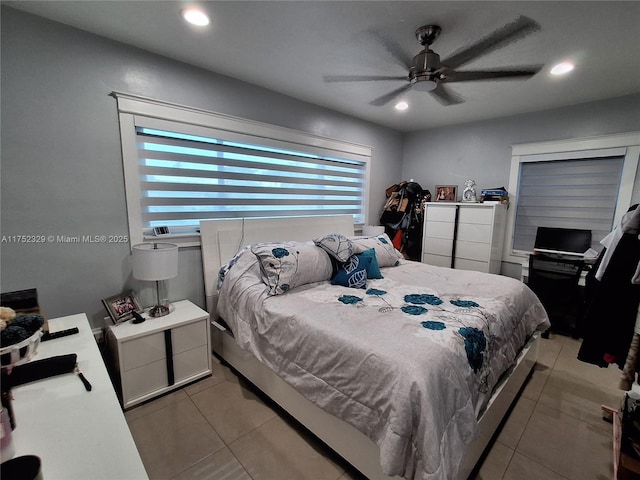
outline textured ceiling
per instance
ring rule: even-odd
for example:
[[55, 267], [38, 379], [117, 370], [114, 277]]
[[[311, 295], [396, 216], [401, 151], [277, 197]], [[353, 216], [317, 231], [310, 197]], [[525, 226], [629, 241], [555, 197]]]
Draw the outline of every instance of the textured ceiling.
[[[149, 1], [52, 1], [2, 2], [13, 7], [297, 98], [403, 131], [417, 130], [552, 108], [640, 92], [640, 2], [588, 1], [495, 2], [349, 1], [212, 1], [190, 2], [202, 7], [213, 18], [210, 26], [202, 30], [185, 24], [178, 13], [187, 2]], [[464, 65], [460, 70], [543, 64], [544, 68], [529, 80], [488, 81], [451, 84], [450, 89], [466, 100], [462, 104], [444, 107], [428, 93], [410, 90], [404, 96], [411, 106], [406, 112], [396, 112], [392, 102], [384, 106], [372, 106], [369, 102], [402, 85], [403, 81], [328, 83], [323, 78], [328, 75], [406, 75], [407, 70], [391, 52], [394, 45], [409, 59], [422, 50], [413, 33], [419, 26], [436, 23], [442, 27], [442, 34], [432, 47], [444, 59], [454, 52], [471, 44], [522, 15], [535, 20], [541, 27], [539, 31]], [[549, 76], [550, 67], [563, 60], [572, 60], [578, 65], [573, 73], [561, 78]]]

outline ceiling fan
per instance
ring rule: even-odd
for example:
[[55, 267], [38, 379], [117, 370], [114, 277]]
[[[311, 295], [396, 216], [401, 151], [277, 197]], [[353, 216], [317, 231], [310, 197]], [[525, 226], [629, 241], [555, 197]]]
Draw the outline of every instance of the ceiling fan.
[[[392, 101], [409, 89], [428, 92], [441, 104], [445, 106], [458, 104], [464, 101], [461, 97], [445, 87], [446, 83], [510, 79], [527, 79], [539, 72], [543, 65], [526, 66], [484, 70], [460, 71], [455, 69], [480, 57], [516, 41], [540, 29], [539, 25], [530, 18], [522, 16], [496, 30], [471, 46], [462, 49], [441, 61], [440, 56], [431, 49], [431, 45], [439, 36], [442, 30], [439, 25], [426, 25], [418, 28], [415, 33], [417, 40], [425, 48], [414, 57], [408, 67], [408, 76], [366, 76], [354, 75], [324, 76], [325, 82], [386, 81], [396, 81], [403, 80], [408, 83], [370, 102], [373, 106], [382, 106]], [[386, 40], [387, 48], [404, 66], [407, 62], [401, 60], [402, 55], [398, 47]]]

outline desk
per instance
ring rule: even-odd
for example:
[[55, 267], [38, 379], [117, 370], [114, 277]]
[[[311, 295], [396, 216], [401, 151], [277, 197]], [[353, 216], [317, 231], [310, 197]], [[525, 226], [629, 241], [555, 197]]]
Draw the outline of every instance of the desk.
[[85, 313], [49, 320], [49, 329], [53, 332], [74, 327], [79, 327], [79, 333], [41, 343], [33, 360], [71, 353], [77, 353], [79, 367], [93, 387], [91, 392], [86, 391], [80, 379], [73, 373], [61, 375], [19, 386], [13, 389], [13, 405], [17, 427], [12, 433], [16, 456], [32, 454], [41, 457], [43, 478], [47, 480], [125, 479], [130, 480], [144, 479], [148, 477], [125, 419]]
[[552, 329], [570, 331], [575, 338], [579, 338], [581, 331], [580, 322], [584, 313], [584, 295], [579, 284], [580, 277], [585, 265], [584, 259], [573, 257], [563, 257], [544, 254], [534, 254], [529, 257], [529, 275], [527, 284], [538, 297], [548, 313]]

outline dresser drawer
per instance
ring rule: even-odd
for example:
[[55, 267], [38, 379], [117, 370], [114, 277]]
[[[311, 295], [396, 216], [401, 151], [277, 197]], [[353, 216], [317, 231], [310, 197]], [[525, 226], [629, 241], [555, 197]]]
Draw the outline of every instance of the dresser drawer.
[[429, 222], [433, 221], [440, 222], [454, 222], [455, 220], [456, 206], [433, 206], [427, 205], [425, 217], [426, 221]]
[[439, 255], [451, 255], [452, 251], [452, 239], [447, 239], [431, 237], [426, 237], [423, 242], [424, 249], [423, 253], [427, 253]]
[[457, 235], [458, 240], [474, 242], [491, 243], [492, 225], [464, 223], [459, 223]]
[[[461, 258], [486, 262], [490, 261], [490, 245], [486, 243], [468, 242], [460, 240], [456, 242], [456, 259]], [[458, 268], [458, 261], [456, 261], [455, 267]]]
[[435, 238], [439, 238], [452, 240], [454, 237], [454, 233], [455, 223], [444, 222], [434, 221], [425, 224], [424, 235], [426, 237]]
[[488, 207], [470, 206], [461, 206], [459, 213], [459, 223], [479, 224], [490, 225], [493, 223], [493, 208]]
[[422, 257], [422, 263], [436, 266], [445, 267], [451, 267], [451, 256], [436, 255], [427, 253], [424, 253]]
[[457, 258], [455, 264], [455, 269], [469, 270], [481, 272], [488, 273], [490, 272], [489, 268], [490, 266], [488, 262], [483, 262], [479, 261], [460, 258]]

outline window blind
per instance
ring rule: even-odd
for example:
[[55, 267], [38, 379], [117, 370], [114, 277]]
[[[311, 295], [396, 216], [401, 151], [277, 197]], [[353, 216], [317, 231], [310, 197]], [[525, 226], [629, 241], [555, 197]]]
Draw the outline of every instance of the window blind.
[[600, 241], [612, 230], [625, 156], [621, 156], [560, 160], [526, 162], [520, 165], [520, 172], [513, 242], [513, 249], [528, 252], [533, 250], [537, 227], [541, 226], [548, 227], [587, 229], [592, 231], [592, 247], [599, 252], [602, 248]]
[[293, 215], [315, 215], [352, 214], [356, 223], [364, 223], [366, 172], [367, 162], [316, 153], [318, 149], [291, 144], [291, 148], [274, 147], [256, 137], [254, 141], [237, 141], [233, 135], [210, 137], [141, 126], [136, 126], [136, 138], [140, 187], [142, 225], [145, 231], [157, 226], [170, 226], [173, 232], [194, 230], [201, 220], [215, 218], [250, 217], [267, 217]]

